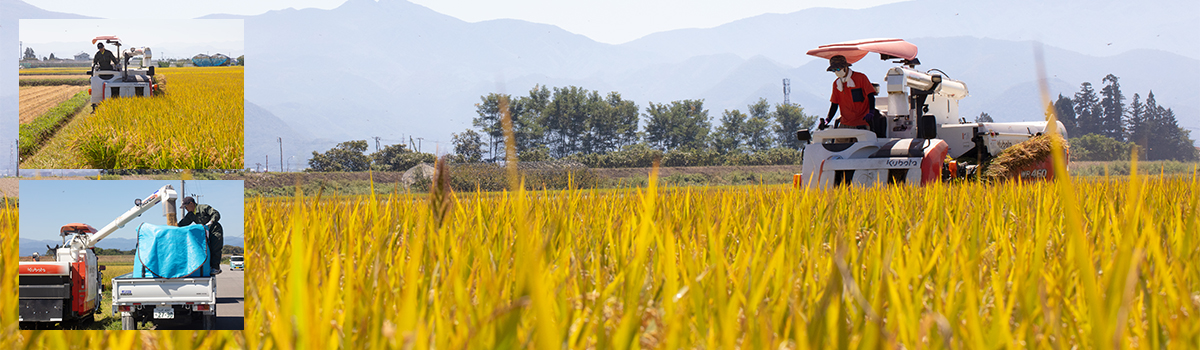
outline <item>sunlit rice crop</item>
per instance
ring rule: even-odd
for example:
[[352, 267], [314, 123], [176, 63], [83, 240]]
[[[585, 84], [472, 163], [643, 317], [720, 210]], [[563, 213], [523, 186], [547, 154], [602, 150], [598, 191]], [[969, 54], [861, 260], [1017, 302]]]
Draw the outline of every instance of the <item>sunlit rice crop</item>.
[[[1200, 339], [1200, 211], [1200, 179], [1189, 177], [1091, 178], [1061, 184], [1075, 194], [1074, 201], [1061, 198], [1056, 183], [969, 184], [799, 191], [783, 186], [617, 190], [575, 190], [505, 193], [456, 193], [441, 224], [425, 195], [299, 197], [246, 200], [248, 262], [247, 279], [247, 345], [252, 348], [330, 348], [635, 348], [892, 348], [1026, 348], [1191, 347]], [[1074, 207], [1082, 217], [1070, 223], [1064, 209]]]
[[114, 98], [103, 101], [93, 115], [81, 118], [79, 131], [74, 133], [73, 143], [89, 167], [103, 169], [149, 168], [158, 169], [243, 169], [243, 128], [244, 124], [243, 67], [207, 67], [203, 68], [171, 68], [159, 70], [168, 82], [165, 94], [150, 98]]

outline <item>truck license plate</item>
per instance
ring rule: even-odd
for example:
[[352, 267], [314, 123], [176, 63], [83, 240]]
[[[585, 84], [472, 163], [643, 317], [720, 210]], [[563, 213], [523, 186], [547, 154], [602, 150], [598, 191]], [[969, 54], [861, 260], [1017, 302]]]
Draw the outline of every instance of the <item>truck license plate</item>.
[[153, 315], [155, 319], [174, 319], [174, 309], [170, 307], [156, 307], [154, 310]]

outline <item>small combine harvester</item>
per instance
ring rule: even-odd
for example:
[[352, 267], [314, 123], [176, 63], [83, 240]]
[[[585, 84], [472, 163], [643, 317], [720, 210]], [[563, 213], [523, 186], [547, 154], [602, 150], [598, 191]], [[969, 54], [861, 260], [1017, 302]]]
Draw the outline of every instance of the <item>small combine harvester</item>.
[[[802, 171], [794, 178], [796, 187], [825, 188], [846, 184], [870, 185], [881, 184], [924, 184], [957, 178], [981, 175], [981, 170], [1006, 149], [1047, 132], [1050, 126], [1047, 121], [1003, 123], [969, 122], [959, 117], [958, 101], [969, 95], [965, 82], [950, 79], [941, 70], [918, 71], [917, 46], [900, 39], [868, 39], [820, 46], [806, 54], [827, 59], [840, 54], [850, 63], [857, 62], [870, 53], [879, 53], [882, 60], [892, 60], [900, 65], [888, 70], [884, 79], [885, 87], [877, 90], [887, 96], [876, 99], [876, 107], [881, 113], [871, 124], [874, 131], [854, 129], [834, 128], [812, 131], [804, 129], [797, 132], [797, 139], [808, 144], [804, 149]], [[1055, 176], [1049, 152], [1043, 152], [1035, 159], [1024, 159], [1010, 165], [1005, 177], [1018, 177], [1022, 179], [1051, 179]], [[1054, 126], [1060, 135], [1067, 135], [1064, 126], [1058, 121]]]
[[[91, 97], [90, 101], [94, 111], [96, 106], [105, 99], [117, 97], [153, 96], [158, 88], [155, 78], [155, 67], [147, 64], [152, 58], [151, 48], [132, 48], [122, 51], [120, 39], [115, 36], [99, 36], [92, 39], [92, 44], [102, 41], [108, 44], [115, 45], [117, 49], [113, 51], [119, 53], [118, 64], [113, 71], [101, 70], [95, 65], [86, 73], [91, 76], [89, 92]], [[129, 69], [129, 61], [135, 57], [140, 57], [139, 69]]]
[[103, 267], [99, 266], [93, 249], [97, 243], [143, 213], [164, 200], [169, 202], [165, 210], [169, 217], [174, 217], [175, 209], [173, 203], [178, 194], [169, 186], [164, 186], [146, 198], [137, 200], [135, 206], [99, 230], [87, 224], [75, 223], [62, 226], [60, 233], [64, 243], [55, 250], [54, 261], [19, 262], [19, 319], [20, 323], [45, 324], [78, 321], [91, 322], [101, 303], [101, 273]]

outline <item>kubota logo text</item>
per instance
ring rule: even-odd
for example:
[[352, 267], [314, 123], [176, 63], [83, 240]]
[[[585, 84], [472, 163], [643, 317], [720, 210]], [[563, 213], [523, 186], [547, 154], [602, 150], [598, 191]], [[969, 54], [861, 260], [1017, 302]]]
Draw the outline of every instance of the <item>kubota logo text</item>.
[[45, 269], [41, 268], [32, 267], [27, 269], [27, 271], [33, 273], [43, 273], [47, 272]]
[[909, 167], [916, 166], [920, 163], [915, 159], [890, 159], [886, 161], [887, 166], [892, 167]]

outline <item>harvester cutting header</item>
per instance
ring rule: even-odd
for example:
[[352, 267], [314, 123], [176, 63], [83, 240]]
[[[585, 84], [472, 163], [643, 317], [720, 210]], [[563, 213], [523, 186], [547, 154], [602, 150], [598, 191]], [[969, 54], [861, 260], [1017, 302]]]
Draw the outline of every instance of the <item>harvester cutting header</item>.
[[[844, 184], [889, 184], [898, 183], [921, 184], [978, 174], [1004, 150], [1048, 131], [1048, 127], [1055, 127], [1060, 135], [1066, 135], [1062, 123], [1051, 126], [1045, 121], [1005, 123], [975, 123], [960, 118], [958, 102], [969, 95], [966, 83], [951, 79], [941, 70], [918, 71], [917, 46], [900, 39], [869, 39], [820, 46], [806, 54], [830, 60], [829, 70], [839, 76], [834, 82], [828, 119], [822, 119], [817, 131], [799, 130], [797, 138], [811, 144], [804, 149], [802, 172], [797, 180], [804, 186], [821, 188]], [[891, 60], [899, 65], [888, 70], [884, 78], [885, 86], [881, 92], [861, 73], [855, 72], [849, 67], [871, 53], [878, 53], [882, 60]], [[1036, 159], [1025, 159], [1008, 172], [1009, 176], [1030, 179], [1050, 179], [1055, 175], [1047, 152]]]

